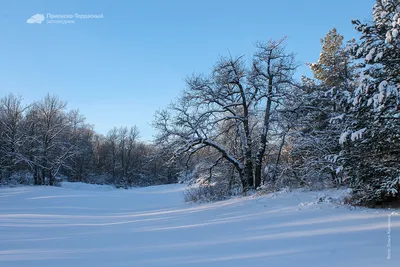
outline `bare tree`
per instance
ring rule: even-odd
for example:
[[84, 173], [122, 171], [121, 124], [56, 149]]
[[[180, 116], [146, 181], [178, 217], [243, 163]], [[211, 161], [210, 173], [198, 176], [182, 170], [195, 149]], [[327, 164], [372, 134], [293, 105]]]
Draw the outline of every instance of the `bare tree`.
[[83, 122], [83, 117], [76, 111], [65, 112], [66, 107], [66, 103], [57, 99], [59, 97], [47, 95], [43, 100], [33, 104], [27, 115], [30, 132], [30, 143], [31, 165], [34, 169], [35, 184], [42, 184], [47, 183], [51, 185], [55, 184], [55, 178], [62, 167], [68, 168], [67, 164], [69, 159], [78, 153], [78, 149], [73, 132], [78, 124]]
[[215, 160], [214, 165], [225, 162], [232, 164], [239, 175], [244, 191], [249, 187], [257, 187], [261, 185], [262, 167], [270, 124], [270, 119], [273, 105], [278, 105], [285, 92], [293, 85], [292, 75], [296, 67], [293, 54], [284, 54], [283, 40], [277, 42], [259, 43], [251, 68], [247, 68], [243, 57], [231, 58], [221, 58], [214, 67], [211, 76], [194, 75], [186, 80], [187, 87], [180, 99], [171, 105], [169, 109], [158, 112], [153, 125], [160, 131], [156, 141], [161, 145], [175, 147], [174, 156], [185, 155], [189, 158], [203, 149], [211, 148], [220, 155]]
[[[220, 154], [217, 161], [225, 160], [233, 164], [240, 175], [243, 187], [246, 188], [252, 177], [251, 144], [250, 128], [248, 124], [248, 109], [250, 105], [247, 99], [247, 94], [245, 85], [246, 79], [243, 59], [241, 57], [234, 59], [221, 59], [214, 69], [213, 74], [209, 77], [205, 77], [201, 75], [194, 76], [187, 79], [187, 89], [184, 94], [177, 103], [172, 104], [169, 110], [165, 110], [158, 113], [154, 124], [160, 131], [158, 138], [158, 142], [167, 146], [172, 145], [176, 148], [175, 155], [188, 154], [190, 159], [190, 156], [207, 147], [211, 147]], [[232, 125], [237, 128], [242, 137], [241, 141], [243, 145], [239, 155], [235, 155], [221, 140], [226, 131], [221, 131], [223, 121], [232, 121]]]
[[0, 100], [0, 183], [19, 182], [30, 183], [29, 174], [25, 177], [15, 176], [15, 178], [24, 178], [19, 181], [8, 179], [19, 171], [30, 170], [33, 175], [34, 184], [41, 185], [45, 184], [54, 185], [57, 178], [67, 178], [72, 181], [78, 181], [98, 183], [107, 183], [122, 186], [147, 185], [165, 183], [176, 181], [174, 177], [176, 173], [173, 165], [169, 165], [164, 152], [152, 144], [139, 141], [139, 131], [136, 126], [129, 128], [125, 127], [113, 128], [106, 137], [95, 133], [92, 126], [86, 123], [85, 119], [78, 110], [68, 110], [65, 102], [61, 101], [55, 96], [48, 95], [43, 99], [26, 107], [22, 106], [22, 98], [10, 94]]
[[284, 38], [279, 41], [270, 41], [267, 43], [257, 43], [258, 51], [254, 56], [253, 67], [253, 72], [252, 83], [257, 94], [257, 104], [262, 103], [264, 104], [264, 110], [261, 110], [263, 119], [260, 127], [261, 131], [259, 134], [259, 143], [255, 158], [255, 168], [254, 173], [255, 187], [257, 187], [261, 184], [263, 164], [263, 158], [265, 154], [266, 147], [268, 140], [268, 133], [270, 129], [271, 116], [273, 109], [271, 107], [283, 104], [283, 100], [287, 94], [295, 84], [293, 76], [297, 66], [295, 62], [294, 54], [287, 54], [285, 53], [283, 44]]
[[115, 126], [113, 129], [108, 132], [107, 137], [108, 153], [109, 165], [109, 169], [111, 173], [112, 178], [115, 179], [117, 175], [117, 152], [118, 134], [118, 130]]
[[0, 165], [3, 169], [14, 170], [19, 163], [24, 161], [23, 151], [21, 151], [24, 145], [27, 140], [23, 130], [24, 118], [24, 112], [26, 108], [22, 104], [22, 98], [10, 94], [0, 100]]

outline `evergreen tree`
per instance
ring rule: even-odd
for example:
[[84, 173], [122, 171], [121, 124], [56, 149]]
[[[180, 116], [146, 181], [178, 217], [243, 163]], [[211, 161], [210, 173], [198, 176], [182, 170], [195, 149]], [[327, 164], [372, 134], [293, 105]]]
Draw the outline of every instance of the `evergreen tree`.
[[362, 23], [358, 20], [353, 22], [356, 28], [362, 35], [359, 41], [352, 46], [351, 53], [355, 59], [363, 61], [359, 64], [362, 74], [359, 80], [359, 85], [349, 100], [351, 104], [346, 119], [347, 128], [341, 136], [340, 141], [343, 145], [341, 159], [347, 172], [351, 179], [356, 198], [360, 203], [377, 204], [398, 200], [399, 196], [400, 172], [400, 100], [399, 96], [400, 84], [400, 40], [398, 34], [400, 27], [400, 4], [398, 0], [377, 0], [373, 10], [373, 21], [369, 23]]
[[337, 155], [340, 150], [340, 146], [337, 140], [340, 135], [342, 126], [340, 122], [343, 117], [344, 111], [339, 104], [345, 96], [350, 95], [354, 68], [349, 59], [349, 55], [343, 44], [343, 36], [337, 33], [336, 28], [329, 31], [321, 41], [322, 47], [319, 60], [315, 63], [309, 64], [314, 76], [315, 80], [303, 77], [303, 85], [300, 93], [303, 97], [297, 98], [300, 115], [299, 122], [297, 126], [297, 130], [292, 133], [293, 150], [292, 151], [296, 175], [301, 177], [305, 180], [310, 180], [314, 183], [317, 182], [316, 178], [324, 184], [329, 180], [335, 184], [340, 184], [343, 180], [337, 175], [341, 172], [341, 168], [336, 161]]
[[349, 78], [351, 78], [351, 74], [352, 68], [349, 61], [349, 55], [345, 48], [343, 44], [343, 36], [337, 32], [338, 31], [334, 28], [328, 32], [325, 37], [321, 39], [322, 51], [321, 49], [320, 57], [317, 63], [310, 64], [310, 67], [313, 73], [315, 79], [319, 80], [326, 88], [338, 88], [339, 86], [343, 89], [348, 83]]

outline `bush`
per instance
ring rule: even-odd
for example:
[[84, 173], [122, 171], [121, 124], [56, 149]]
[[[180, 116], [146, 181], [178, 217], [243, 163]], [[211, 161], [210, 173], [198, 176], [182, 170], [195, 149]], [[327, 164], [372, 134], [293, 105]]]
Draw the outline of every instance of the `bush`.
[[346, 198], [344, 202], [351, 205], [356, 206], [363, 206], [371, 208], [400, 208], [400, 194], [397, 192], [391, 195], [387, 194], [380, 188], [377, 189], [369, 185], [362, 185], [355, 189], [353, 189], [351, 195]]
[[33, 177], [31, 173], [27, 171], [19, 171], [10, 175], [4, 175], [0, 181], [0, 185], [14, 187], [12, 186], [25, 185], [33, 185], [34, 182]]
[[219, 201], [227, 199], [232, 196], [232, 193], [227, 184], [219, 183], [215, 183], [217, 184], [211, 184], [201, 185], [197, 187], [193, 187], [188, 189], [184, 192], [184, 198], [186, 202], [206, 202]]

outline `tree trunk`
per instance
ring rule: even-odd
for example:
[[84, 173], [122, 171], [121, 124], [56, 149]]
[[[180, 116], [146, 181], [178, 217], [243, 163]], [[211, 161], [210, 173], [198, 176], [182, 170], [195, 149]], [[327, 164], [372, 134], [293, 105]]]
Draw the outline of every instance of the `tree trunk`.
[[247, 179], [247, 185], [250, 189], [251, 188], [254, 186], [253, 167], [253, 164], [251, 160], [251, 156], [250, 154], [250, 158], [245, 161], [245, 171], [244, 169], [245, 175], [244, 175]]
[[247, 191], [248, 187], [248, 182], [249, 180], [245, 172], [243, 171], [239, 171], [239, 175], [242, 185], [242, 191], [243, 193]]
[[35, 164], [34, 169], [34, 175], [33, 173], [34, 177], [34, 183], [35, 185], [39, 185], [39, 175], [38, 168]]
[[55, 178], [51, 171], [49, 170], [48, 174], [49, 172], [49, 184], [50, 186], [54, 186], [55, 182]]
[[279, 149], [276, 161], [274, 170], [272, 178], [272, 183], [275, 184], [276, 180], [276, 175], [278, 166], [280, 162], [281, 155], [283, 147], [285, 143], [286, 133], [288, 132], [284, 132], [283, 135], [281, 143]]
[[254, 187], [257, 188], [261, 185], [262, 169], [262, 168], [261, 164], [256, 164], [254, 175], [255, 184]]
[[[269, 131], [270, 118], [272, 102], [273, 84], [273, 79], [271, 76], [268, 80], [268, 88], [267, 103], [264, 116], [263, 127], [262, 133], [261, 133], [259, 149], [256, 155], [255, 169], [254, 176], [255, 184], [255, 188], [257, 188], [261, 185], [262, 173], [262, 163], [266, 148], [268, 129]], [[269, 65], [270, 67], [270, 62], [268, 62], [268, 67]], [[268, 73], [269, 71], [269, 67], [268, 68]]]
[[243, 115], [244, 119], [243, 120], [243, 125], [245, 137], [243, 141], [244, 141], [244, 151], [245, 157], [244, 162], [245, 176], [247, 179], [247, 186], [250, 188], [254, 186], [253, 168], [252, 153], [252, 140], [249, 122], [249, 113], [247, 99], [246, 94], [243, 87], [241, 83], [238, 83], [238, 88], [239, 86], [242, 101]]
[[44, 184], [46, 176], [46, 172], [44, 168], [42, 166], [41, 172], [41, 176], [40, 183], [38, 184], [43, 185]]

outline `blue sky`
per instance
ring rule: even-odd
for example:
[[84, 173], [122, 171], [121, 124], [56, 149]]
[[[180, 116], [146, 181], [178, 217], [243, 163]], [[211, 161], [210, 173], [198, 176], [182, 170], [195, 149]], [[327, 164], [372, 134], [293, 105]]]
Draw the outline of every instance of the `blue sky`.
[[[175, 0], [163, 1], [159, 0], [137, 1], [99, 0], [37, 1], [0, 0], [0, 31], [1, 35], [0, 50], [0, 97], [12, 92], [21, 95], [26, 103], [39, 100], [49, 92], [68, 102], [68, 107], [78, 109], [85, 115], [88, 123], [94, 124], [96, 131], [105, 134], [114, 126], [138, 126], [143, 140], [151, 140], [154, 133], [151, 124], [155, 111], [168, 105], [184, 87], [183, 79], [194, 72], [208, 72], [220, 55], [252, 55], [254, 43], [258, 40], [278, 39], [287, 35], [287, 51], [297, 53], [297, 60], [301, 63], [317, 61], [320, 50], [320, 38], [335, 26], [348, 40], [357, 35], [350, 22], [353, 19], [370, 20], [374, 0], [283, 0], [279, 1], [263, 0], [230, 1], [226, 0]], [[25, 21], [37, 13], [42, 14], [104, 14], [104, 19], [76, 20], [76, 24], [29, 24]], [[308, 73], [307, 68], [303, 65], [296, 74]]]

